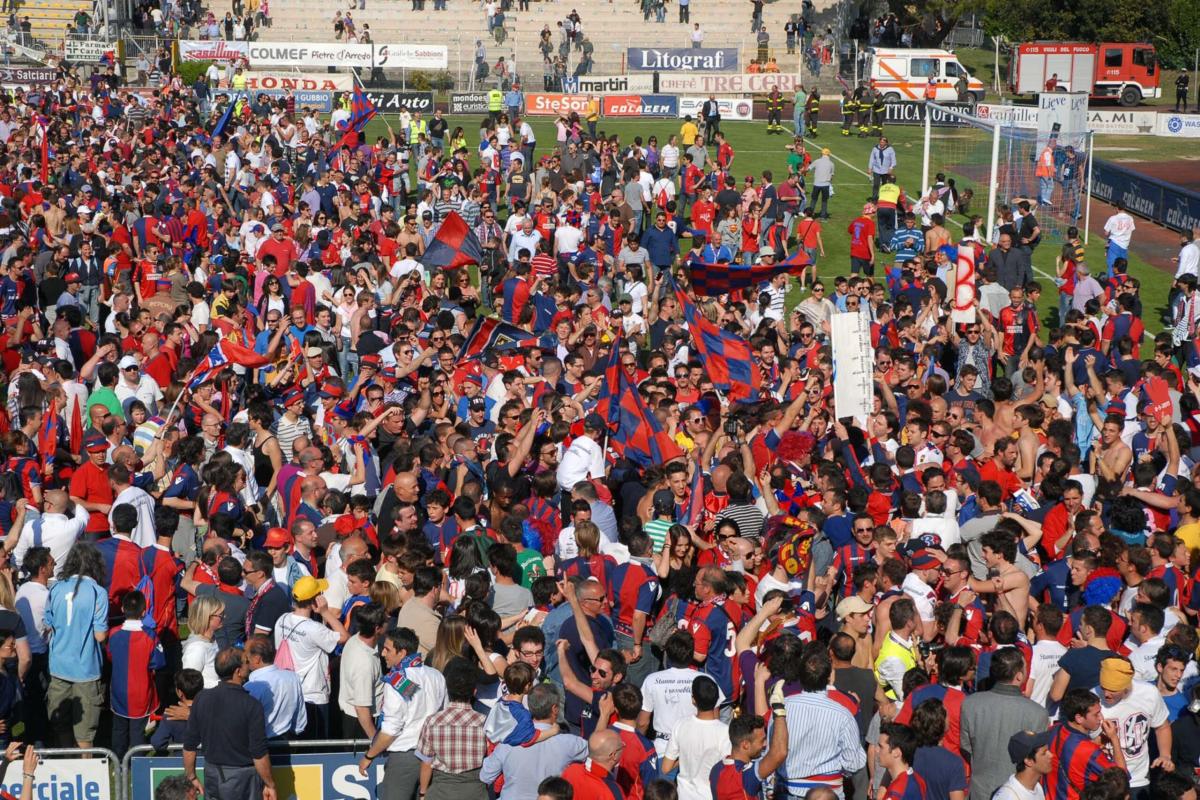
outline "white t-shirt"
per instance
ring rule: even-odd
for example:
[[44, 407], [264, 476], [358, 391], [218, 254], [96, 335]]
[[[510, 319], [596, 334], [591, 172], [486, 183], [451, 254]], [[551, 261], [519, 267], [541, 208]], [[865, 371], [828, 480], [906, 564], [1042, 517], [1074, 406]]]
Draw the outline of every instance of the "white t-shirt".
[[192, 635], [184, 643], [182, 649], [182, 667], [186, 669], [193, 669], [202, 673], [204, 681], [204, 688], [209, 689], [218, 685], [219, 679], [215, 671], [215, 658], [219, 648], [215, 641], [206, 640], [198, 636]]
[[1032, 659], [1029, 679], [1032, 687], [1030, 697], [1035, 702], [1044, 706], [1055, 675], [1059, 667], [1059, 660], [1066, 651], [1066, 647], [1055, 640], [1042, 640], [1034, 644], [1032, 648]]
[[[668, 668], [648, 675], [641, 686], [643, 698], [642, 710], [652, 714], [656, 736], [654, 743], [660, 758], [667, 753], [668, 743], [672, 738], [671, 733], [680, 722], [695, 717], [696, 710], [691, 697], [692, 683], [701, 673], [696, 669]], [[720, 703], [725, 700], [722, 693]]]
[[1025, 788], [1013, 774], [993, 795], [991, 800], [1044, 800], [1045, 796], [1043, 787], [1040, 782], [1035, 785], [1032, 791]]
[[328, 657], [340, 642], [338, 634], [317, 621], [288, 612], [280, 617], [275, 626], [274, 639], [277, 650], [286, 637], [294, 664], [294, 671], [300, 676], [304, 692], [304, 701], [316, 704], [328, 704], [330, 697], [330, 679]]
[[709, 778], [712, 768], [732, 751], [727, 725], [718, 719], [708, 720], [684, 718], [677, 723], [672, 730], [664, 757], [677, 760], [679, 765], [678, 777], [676, 782], [679, 800], [712, 800], [712, 792]]
[[201, 300], [193, 306], [190, 320], [192, 324], [198, 328], [208, 326], [210, 321], [210, 308], [206, 301]]
[[934, 612], [936, 597], [932, 590], [919, 578], [913, 573], [909, 573], [905, 578], [902, 584], [902, 591], [913, 600], [922, 622], [930, 622], [934, 620]]
[[1106, 222], [1103, 230], [1109, 234], [1109, 240], [1123, 248], [1128, 248], [1131, 238], [1136, 226], [1132, 217], [1127, 212], [1119, 212], [1109, 218]]
[[48, 652], [48, 646], [45, 636], [47, 628], [44, 619], [49, 590], [46, 585], [33, 581], [26, 581], [17, 591], [15, 600], [16, 610], [21, 616], [26, 628], [26, 638], [32, 654], [44, 654]]
[[1135, 680], [1127, 697], [1111, 707], [1100, 702], [1103, 718], [1115, 721], [1130, 777], [1130, 788], [1147, 787], [1150, 762], [1149, 742], [1154, 728], [1168, 723], [1168, 710], [1155, 685]]

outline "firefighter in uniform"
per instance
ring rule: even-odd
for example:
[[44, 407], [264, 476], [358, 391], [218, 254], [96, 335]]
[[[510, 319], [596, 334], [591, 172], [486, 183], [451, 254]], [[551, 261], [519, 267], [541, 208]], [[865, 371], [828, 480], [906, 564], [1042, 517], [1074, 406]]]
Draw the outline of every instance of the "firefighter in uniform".
[[860, 86], [855, 89], [853, 96], [855, 103], [855, 110], [857, 114], [857, 122], [858, 136], [863, 137], [867, 136], [870, 130], [869, 126], [871, 109], [870, 91], [864, 81]]
[[819, 90], [814, 88], [809, 95], [807, 99], [805, 109], [807, 132], [810, 137], [815, 138], [818, 136], [817, 126], [820, 108], [820, 100], [821, 96]]
[[871, 91], [871, 132], [874, 137], [882, 137], [884, 133], [883, 129], [885, 113], [885, 103], [881, 92], [876, 88]]
[[774, 86], [768, 95], [766, 101], [767, 113], [767, 133], [783, 133], [783, 128], [781, 122], [784, 100], [783, 96], [778, 86]]
[[840, 105], [840, 109], [842, 120], [841, 135], [848, 137], [850, 134], [850, 130], [856, 110], [856, 104], [849, 90], [843, 90]]

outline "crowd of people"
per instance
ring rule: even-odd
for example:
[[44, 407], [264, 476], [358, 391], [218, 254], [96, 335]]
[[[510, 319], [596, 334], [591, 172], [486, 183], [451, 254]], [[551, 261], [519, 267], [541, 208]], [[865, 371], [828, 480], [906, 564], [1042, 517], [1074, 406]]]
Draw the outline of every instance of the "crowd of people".
[[[976, 219], [950, 235], [957, 191], [940, 179], [911, 202], [895, 186], [895, 154], [880, 140], [873, 202], [854, 218], [830, 220], [833, 161], [794, 141], [779, 168], [737, 181], [736, 131], [686, 121], [665, 139], [597, 132], [595, 119], [561, 118], [555, 143], [542, 145], [518, 104], [468, 127], [408, 114], [374, 141], [345, 135], [348, 106], [326, 119], [265, 98], [214, 108], [176, 80], [143, 101], [102, 81], [88, 88], [69, 81], [0, 99], [0, 316], [4, 317], [0, 577], [0, 742], [112, 748], [183, 746], [185, 779], [160, 786], [162, 797], [274, 798], [270, 750], [292, 739], [360, 739], [361, 773], [378, 775], [380, 798], [743, 800], [752, 796], [918, 800], [1193, 800], [1200, 750], [1197, 666], [1200, 380], [1193, 371], [1197, 280], [1182, 275], [1168, 331], [1145, 340], [1139, 285], [1120, 254], [1090, 270], [1077, 238], [1061, 250], [1076, 287], [1103, 274], [1102, 291], [1045, 324], [1030, 263], [1042, 237], [1028, 203], [1015, 207], [991, 246]], [[872, 413], [859, 420], [836, 413], [831, 325], [838, 314], [861, 314], [873, 346]], [[979, 272], [972, 322], [952, 322], [953, 265], [965, 244]], [[849, 264], [822, 260], [831, 236], [850, 240]]]

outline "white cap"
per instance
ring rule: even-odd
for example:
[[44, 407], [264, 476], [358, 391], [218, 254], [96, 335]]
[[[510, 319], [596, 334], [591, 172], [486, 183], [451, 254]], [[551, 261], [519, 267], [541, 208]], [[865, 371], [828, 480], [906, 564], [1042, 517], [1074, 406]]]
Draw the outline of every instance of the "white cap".
[[135, 357], [131, 355], [125, 355], [118, 363], [118, 367], [123, 370], [128, 368], [141, 366]]

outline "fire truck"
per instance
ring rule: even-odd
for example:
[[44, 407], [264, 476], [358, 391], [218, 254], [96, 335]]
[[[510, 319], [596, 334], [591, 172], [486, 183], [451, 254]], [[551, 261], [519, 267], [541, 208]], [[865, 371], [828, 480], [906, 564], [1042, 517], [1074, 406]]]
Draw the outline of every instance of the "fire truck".
[[1116, 100], [1124, 107], [1136, 106], [1145, 98], [1159, 98], [1161, 71], [1154, 46], [1142, 43], [1102, 43], [1096, 44], [1049, 42], [1019, 44], [1014, 50], [1009, 67], [1009, 88], [1013, 93], [1031, 95], [1047, 91], [1066, 92], [1086, 92], [1094, 99]]

